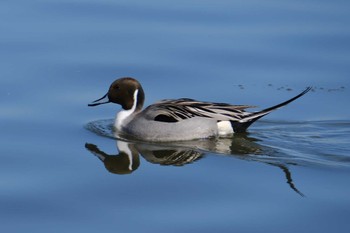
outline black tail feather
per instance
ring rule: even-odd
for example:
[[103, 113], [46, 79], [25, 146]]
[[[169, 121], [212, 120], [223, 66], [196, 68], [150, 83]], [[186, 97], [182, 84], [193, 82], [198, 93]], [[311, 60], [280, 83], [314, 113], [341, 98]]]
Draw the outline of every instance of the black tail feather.
[[237, 122], [231, 122], [234, 132], [239, 133], [245, 132], [248, 127], [257, 120], [273, 111], [290, 103], [299, 98], [308, 92], [313, 88], [308, 86], [305, 90], [296, 96], [286, 101], [271, 107], [270, 107], [258, 112], [254, 112], [248, 115], [247, 115], [241, 120]]
[[254, 120], [249, 122], [243, 122], [245, 123], [231, 121], [231, 125], [233, 129], [234, 133], [245, 133], [248, 127], [258, 119], [258, 118]]

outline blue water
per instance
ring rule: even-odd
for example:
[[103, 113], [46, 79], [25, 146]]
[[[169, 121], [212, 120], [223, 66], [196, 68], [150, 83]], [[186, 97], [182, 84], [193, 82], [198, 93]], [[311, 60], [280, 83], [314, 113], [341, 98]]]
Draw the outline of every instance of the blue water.
[[[174, 1], [113, 1], [109, 0], [37, 1], [16, 0], [0, 2], [0, 96], [1, 100], [0, 123], [1, 154], [0, 173], [0, 232], [9, 232], [200, 232], [348, 232], [350, 212], [350, 112], [349, 108], [350, 70], [350, 3], [346, 1]], [[88, 109], [87, 104], [105, 94], [110, 83], [120, 76], [133, 76], [141, 82], [146, 93], [146, 105], [161, 99], [187, 97], [202, 100], [269, 107], [292, 97], [308, 86], [314, 86], [313, 91], [287, 106], [265, 117], [251, 127], [248, 134], [230, 139], [197, 141], [185, 144], [148, 144], [136, 142], [123, 142], [139, 151], [139, 155], [135, 156], [130, 174], [116, 174], [126, 161], [117, 150], [118, 141], [111, 136], [109, 125], [119, 107], [112, 104]]]

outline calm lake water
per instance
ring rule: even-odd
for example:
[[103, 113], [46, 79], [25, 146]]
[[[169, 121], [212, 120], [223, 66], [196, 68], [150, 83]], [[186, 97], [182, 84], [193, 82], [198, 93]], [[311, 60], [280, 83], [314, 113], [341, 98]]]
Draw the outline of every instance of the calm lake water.
[[[50, 0], [25, 1], [17, 0], [0, 2], [0, 65], [1, 128], [0, 199], [0, 232], [271, 232], [348, 232], [350, 228], [350, 107], [350, 26], [350, 1], [290, 1], [176, 1]], [[161, 99], [187, 97], [201, 100], [256, 105], [265, 108], [291, 98], [308, 86], [314, 86], [313, 91], [287, 106], [265, 117], [250, 128], [249, 133], [232, 138], [204, 140], [180, 143], [154, 144], [116, 140], [113, 136], [110, 125], [119, 107], [111, 104], [89, 109], [86, 105], [104, 94], [112, 81], [120, 76], [133, 76], [141, 82], [146, 92], [146, 105]], [[117, 150], [127, 147], [134, 153], [129, 157]]]

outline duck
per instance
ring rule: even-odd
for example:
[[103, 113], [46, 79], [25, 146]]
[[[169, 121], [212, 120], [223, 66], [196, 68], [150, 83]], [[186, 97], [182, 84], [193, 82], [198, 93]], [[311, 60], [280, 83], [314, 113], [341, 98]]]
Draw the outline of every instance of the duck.
[[309, 92], [312, 88], [308, 87], [298, 95], [286, 101], [271, 107], [256, 112], [247, 111], [247, 109], [255, 107], [250, 105], [234, 105], [225, 103], [221, 103], [200, 101], [188, 98], [172, 99], [167, 99], [156, 102], [143, 109], [145, 98], [145, 93], [139, 81], [131, 77], [123, 77], [114, 81], [110, 86], [107, 93], [102, 97], [87, 105], [91, 107], [109, 103], [115, 103], [121, 105], [122, 109], [117, 113], [114, 122], [114, 128], [117, 134], [123, 137], [138, 140], [156, 142], [183, 141], [216, 137], [228, 137], [238, 133], [245, 133], [250, 125], [262, 117], [281, 107], [285, 106]]

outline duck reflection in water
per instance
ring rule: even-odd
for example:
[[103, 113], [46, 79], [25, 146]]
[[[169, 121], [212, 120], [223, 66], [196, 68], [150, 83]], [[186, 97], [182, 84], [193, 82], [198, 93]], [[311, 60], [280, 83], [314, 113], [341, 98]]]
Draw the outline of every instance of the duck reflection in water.
[[212, 153], [232, 156], [236, 158], [252, 161], [256, 161], [275, 166], [281, 169], [285, 175], [286, 181], [290, 188], [300, 195], [304, 196], [296, 187], [293, 182], [291, 173], [287, 165], [296, 165], [288, 161], [282, 162], [273, 154], [277, 153], [271, 148], [257, 144], [258, 139], [250, 137], [246, 134], [241, 134], [231, 138], [223, 138], [188, 141], [171, 143], [150, 143], [130, 141], [120, 140], [115, 141], [119, 153], [114, 155], [106, 153], [93, 144], [89, 143], [84, 144], [86, 148], [103, 162], [108, 171], [115, 174], [130, 174], [140, 166], [139, 154], [147, 161], [154, 164], [178, 166], [190, 164], [204, 157], [206, 153]]

